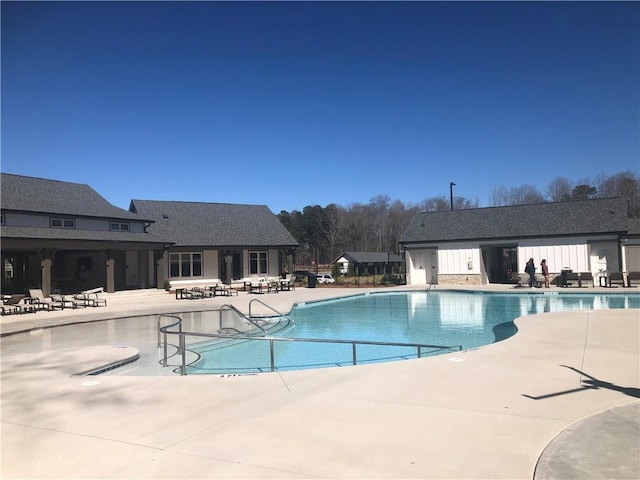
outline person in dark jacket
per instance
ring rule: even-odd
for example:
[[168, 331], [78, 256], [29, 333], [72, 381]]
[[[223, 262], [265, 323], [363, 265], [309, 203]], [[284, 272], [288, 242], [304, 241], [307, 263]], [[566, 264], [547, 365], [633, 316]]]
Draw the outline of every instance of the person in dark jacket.
[[529, 276], [529, 285], [531, 288], [535, 288], [535, 271], [536, 269], [533, 258], [530, 258], [526, 265], [525, 270], [525, 274], [526, 272]]

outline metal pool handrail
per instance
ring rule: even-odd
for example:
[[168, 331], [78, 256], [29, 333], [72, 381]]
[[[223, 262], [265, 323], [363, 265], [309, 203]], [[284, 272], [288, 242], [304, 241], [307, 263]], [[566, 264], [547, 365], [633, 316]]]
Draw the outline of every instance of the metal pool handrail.
[[233, 311], [241, 317], [262, 331], [264, 335], [268, 335], [268, 332], [261, 326], [256, 322], [255, 322], [251, 316], [250, 309], [249, 312], [249, 316], [246, 315], [239, 310], [234, 306], [230, 304], [225, 304], [220, 306], [219, 313], [219, 320], [220, 330], [222, 330], [222, 313], [225, 308]]
[[251, 308], [253, 303], [256, 302], [262, 305], [270, 310], [279, 316], [285, 318], [292, 323], [295, 324], [295, 321], [289, 317], [285, 315], [284, 315], [274, 308], [270, 306], [261, 300], [259, 299], [253, 299], [249, 302], [248, 309], [248, 319], [255, 318], [252, 314], [251, 312]]
[[[209, 333], [184, 331], [182, 328], [182, 319], [174, 315], [161, 314], [158, 319], [159, 326], [161, 317], [167, 317], [177, 319], [177, 321], [163, 327], [159, 327], [159, 332], [164, 333], [164, 356], [162, 365], [167, 367], [167, 334], [179, 335], [178, 355], [181, 355], [180, 375], [186, 375], [186, 341], [185, 337], [188, 335], [198, 337], [265, 341], [269, 341], [270, 347], [270, 366], [271, 372], [275, 372], [275, 361], [274, 342], [297, 342], [318, 343], [341, 344], [352, 344], [352, 364], [357, 366], [357, 345], [366, 345], [389, 346], [415, 348], [417, 349], [417, 357], [421, 358], [423, 348], [457, 351], [463, 350], [461, 345], [449, 346], [410, 343], [392, 342], [361, 341], [357, 340], [338, 340], [306, 338], [268, 337], [260, 337], [248, 335], [225, 335]], [[169, 328], [176, 326], [178, 324], [178, 331], [170, 331]]]

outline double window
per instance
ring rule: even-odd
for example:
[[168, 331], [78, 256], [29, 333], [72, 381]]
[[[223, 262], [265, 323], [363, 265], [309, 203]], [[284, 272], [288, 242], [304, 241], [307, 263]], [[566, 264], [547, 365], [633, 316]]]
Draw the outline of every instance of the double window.
[[110, 230], [112, 231], [116, 231], [127, 232], [131, 229], [129, 223], [123, 222], [110, 222]]
[[249, 269], [251, 275], [266, 275], [268, 272], [268, 252], [249, 252]]
[[55, 218], [55, 217], [50, 219], [50, 224], [51, 228], [55, 228], [74, 229], [75, 227], [75, 219], [65, 218]]
[[202, 276], [202, 253], [171, 253], [170, 256], [169, 269], [170, 277], [176, 278], [177, 277], [198, 277]]

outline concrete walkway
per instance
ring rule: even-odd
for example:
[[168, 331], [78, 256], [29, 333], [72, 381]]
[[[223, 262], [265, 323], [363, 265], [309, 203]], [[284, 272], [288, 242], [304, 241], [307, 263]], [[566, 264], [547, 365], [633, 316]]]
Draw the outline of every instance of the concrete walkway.
[[[640, 310], [598, 310], [543, 314], [517, 319], [518, 335], [497, 344], [433, 358], [374, 365], [241, 376], [73, 376], [93, 367], [136, 355], [136, 348], [100, 344], [99, 339], [87, 338], [87, 347], [31, 353], [18, 353], [10, 335], [2, 339], [2, 478], [509, 478], [640, 478], [640, 389]], [[2, 317], [2, 335], [25, 330], [36, 336], [42, 327], [138, 314], [213, 309], [230, 299], [186, 301], [155, 290], [109, 294], [108, 307]], [[360, 289], [301, 289], [262, 297], [269, 305], [286, 312], [296, 302], [364, 292]], [[243, 310], [253, 296], [243, 293], [229, 300]]]

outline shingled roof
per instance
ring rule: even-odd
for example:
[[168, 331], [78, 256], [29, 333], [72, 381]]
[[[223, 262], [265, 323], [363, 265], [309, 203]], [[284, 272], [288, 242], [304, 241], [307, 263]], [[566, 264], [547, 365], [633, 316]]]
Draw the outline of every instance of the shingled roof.
[[348, 251], [341, 254], [333, 263], [335, 263], [339, 260], [344, 257], [351, 263], [363, 264], [384, 263], [390, 262], [393, 263], [403, 263], [404, 259], [400, 256], [394, 253], [380, 252], [360, 252]]
[[31, 213], [66, 215], [80, 217], [96, 217], [112, 219], [120, 219], [146, 221], [140, 216], [112, 205], [88, 185], [82, 184], [2, 173], [0, 179], [0, 200], [2, 209]]
[[274, 214], [265, 205], [251, 205], [195, 202], [138, 200], [134, 199], [131, 203], [130, 210], [144, 216], [152, 218], [156, 221], [148, 230], [152, 233], [176, 244], [176, 246], [197, 246], [226, 247], [237, 246], [274, 247], [297, 246], [297, 242]]
[[520, 238], [626, 233], [631, 226], [627, 200], [619, 198], [599, 199], [471, 209], [419, 213], [415, 216], [401, 239], [401, 243], [440, 242]]

